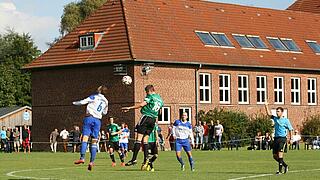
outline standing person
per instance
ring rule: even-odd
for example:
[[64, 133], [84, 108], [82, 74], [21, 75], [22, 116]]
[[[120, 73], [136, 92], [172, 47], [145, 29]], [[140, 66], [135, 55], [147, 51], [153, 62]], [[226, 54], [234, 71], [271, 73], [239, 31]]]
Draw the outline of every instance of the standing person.
[[[275, 133], [274, 137], [273, 150], [273, 157], [278, 163], [279, 169], [276, 173], [276, 174], [287, 173], [288, 171], [288, 165], [284, 162], [283, 157], [284, 149], [286, 145], [287, 141], [287, 130], [289, 130], [289, 136], [290, 142], [292, 145], [293, 130], [292, 126], [288, 118], [283, 117], [283, 113], [284, 109], [282, 107], [278, 107], [276, 108], [276, 112], [277, 116], [273, 116], [270, 110], [267, 101], [265, 104], [266, 113], [270, 116], [274, 123]], [[282, 170], [284, 166], [284, 173]]]
[[208, 127], [209, 127], [209, 135], [208, 133], [209, 139], [208, 138], [209, 144], [209, 149], [212, 150], [217, 148], [214, 146], [214, 140], [215, 134], [214, 127], [214, 123], [211, 119], [211, 121]]
[[81, 134], [80, 130], [78, 126], [74, 126], [74, 130], [72, 131], [73, 137], [73, 153], [74, 153], [76, 152], [78, 147], [80, 143], [80, 138]]
[[121, 126], [121, 131], [119, 143], [120, 143], [120, 150], [122, 154], [126, 157], [127, 155], [128, 147], [130, 132], [126, 124], [124, 123], [122, 123]]
[[1, 146], [5, 152], [9, 151], [7, 149], [7, 137], [6, 133], [7, 135], [6, 131], [6, 127], [4, 126], [2, 126], [2, 129], [0, 133], [1, 139]]
[[29, 126], [25, 125], [24, 126], [22, 132], [22, 136], [23, 142], [22, 142], [24, 150], [24, 152], [25, 154], [28, 148], [28, 153], [30, 153], [30, 144], [31, 132]]
[[68, 142], [69, 132], [65, 129], [67, 128], [63, 128], [63, 129], [60, 133], [60, 137], [62, 138], [63, 144], [64, 152], [67, 152], [67, 148]]
[[105, 97], [107, 93], [107, 89], [108, 90], [106, 86], [99, 86], [97, 89], [96, 93], [85, 99], [78, 101], [72, 103], [75, 105], [83, 105], [87, 104], [86, 111], [86, 116], [83, 120], [82, 140], [80, 152], [80, 159], [74, 162], [76, 164], [83, 164], [85, 161], [85, 155], [88, 143], [88, 140], [90, 136], [92, 137], [91, 141], [91, 149], [90, 154], [91, 152], [90, 162], [88, 165], [88, 170], [91, 171], [93, 167], [97, 151], [97, 142], [101, 125], [101, 121], [102, 115], [106, 115], [108, 110], [108, 101]]
[[217, 120], [216, 123], [218, 123], [214, 126], [215, 132], [215, 143], [218, 150], [220, 150], [222, 145], [221, 143], [222, 135], [224, 131], [224, 129], [222, 125], [221, 125], [219, 120]]
[[7, 132], [7, 138], [8, 142], [7, 140], [8, 148], [8, 152], [11, 153], [12, 153], [13, 149], [14, 141], [13, 135], [13, 131], [11, 127], [8, 127], [6, 134]]
[[127, 163], [126, 162], [126, 166], [129, 166], [137, 164], [137, 156], [140, 149], [141, 143], [141, 142], [145, 143], [143, 144], [144, 154], [144, 161], [142, 165], [142, 169], [146, 168], [148, 164], [147, 162], [148, 156], [148, 140], [149, 136], [153, 129], [155, 125], [156, 119], [158, 117], [159, 111], [162, 107], [163, 105], [163, 101], [159, 94], [156, 94], [155, 90], [153, 85], [147, 85], [145, 88], [146, 96], [143, 102], [139, 104], [129, 107], [124, 107], [121, 109], [125, 112], [127, 112], [131, 109], [136, 109], [141, 108], [140, 112], [141, 112], [142, 116], [140, 120], [137, 124], [135, 128], [136, 135], [135, 138], [135, 142], [134, 146], [132, 159]]
[[292, 139], [293, 143], [292, 144], [292, 149], [296, 149], [299, 150], [299, 146], [301, 138], [301, 136], [298, 132], [298, 130], [296, 130], [295, 129], [294, 134], [292, 137], [293, 141]]
[[13, 133], [14, 143], [14, 150], [15, 152], [19, 152], [20, 150], [20, 133], [18, 127], [16, 127]]
[[207, 121], [203, 121], [203, 127], [204, 131], [203, 138], [203, 144], [202, 149], [208, 149], [208, 142], [209, 128], [206, 122]]
[[58, 129], [53, 129], [55, 130], [51, 132], [50, 137], [50, 147], [52, 152], [55, 153], [56, 153], [57, 147], [57, 137], [59, 136]]
[[185, 171], [185, 165], [181, 156], [181, 153], [182, 147], [186, 153], [188, 157], [191, 170], [192, 171], [194, 171], [194, 163], [191, 151], [192, 147], [190, 145], [190, 139], [193, 147], [194, 147], [194, 138], [192, 130], [192, 125], [187, 121], [188, 117], [188, 115], [185, 111], [182, 115], [182, 116], [181, 120], [177, 120], [174, 122], [173, 131], [173, 137], [174, 135], [176, 146], [175, 144], [176, 150], [176, 156], [181, 166], [181, 170], [184, 171]]
[[162, 130], [160, 126], [158, 126], [158, 133], [157, 131], [158, 135], [158, 139], [160, 148], [161, 151], [165, 151], [165, 143], [164, 138], [162, 134]]
[[169, 142], [171, 151], [174, 151], [175, 149], [174, 145], [175, 147], [175, 141], [173, 135], [173, 123], [169, 123], [171, 124], [168, 126], [168, 134], [166, 138], [167, 139], [169, 139]]
[[149, 159], [147, 168], [145, 169], [148, 171], [152, 171], [152, 172], [154, 171], [154, 167], [153, 164], [156, 159], [157, 159], [158, 155], [158, 148], [159, 144], [158, 137], [158, 126], [159, 125], [155, 124], [154, 128], [149, 137], [148, 144], [149, 142], [150, 155], [152, 155], [153, 156]]
[[194, 148], [198, 149], [201, 149], [203, 143], [203, 139], [204, 129], [202, 125], [201, 126], [201, 121], [198, 121], [197, 125], [194, 128], [195, 137], [196, 141], [196, 147]]
[[114, 123], [114, 121], [113, 117], [109, 117], [109, 122], [111, 123], [107, 126], [106, 130], [108, 139], [109, 139], [109, 151], [110, 157], [112, 161], [112, 165], [110, 166], [115, 167], [116, 165], [116, 160], [115, 162], [114, 152], [117, 151], [119, 155], [121, 162], [121, 166], [125, 166], [124, 161], [124, 154], [121, 153], [119, 147], [119, 135], [122, 133], [121, 128], [118, 124]]
[[100, 150], [102, 150], [102, 146], [104, 148], [105, 152], [108, 152], [107, 143], [107, 136], [104, 130], [101, 131], [100, 146]]

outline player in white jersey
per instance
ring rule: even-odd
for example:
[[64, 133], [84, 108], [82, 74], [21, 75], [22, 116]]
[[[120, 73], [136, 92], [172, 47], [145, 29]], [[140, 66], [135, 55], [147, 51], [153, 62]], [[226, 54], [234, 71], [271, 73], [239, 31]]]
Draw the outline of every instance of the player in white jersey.
[[99, 86], [96, 93], [92, 95], [85, 99], [78, 101], [72, 103], [75, 105], [83, 105], [87, 104], [86, 112], [86, 116], [83, 121], [82, 142], [80, 152], [80, 159], [74, 162], [76, 164], [83, 164], [85, 160], [85, 155], [88, 143], [89, 136], [91, 136], [92, 137], [91, 148], [90, 154], [91, 152], [90, 162], [88, 166], [88, 170], [92, 170], [97, 151], [97, 142], [101, 125], [101, 121], [102, 115], [106, 115], [108, 110], [108, 101], [105, 97], [105, 96], [107, 92], [107, 87], [105, 86]]
[[130, 132], [126, 124], [124, 123], [122, 123], [121, 126], [122, 133], [120, 134], [120, 138], [119, 142], [120, 144], [120, 148], [121, 152], [125, 155], [125, 157], [127, 156], [128, 146], [130, 134]]
[[193, 147], [194, 147], [194, 138], [192, 130], [192, 125], [187, 121], [188, 115], [186, 112], [183, 112], [181, 120], [176, 120], [173, 125], [173, 136], [175, 140], [176, 156], [181, 166], [181, 170], [183, 171], [185, 170], [185, 166], [181, 156], [181, 153], [182, 147], [186, 153], [187, 153], [191, 169], [191, 171], [194, 171], [194, 162], [192, 156], [191, 149], [192, 149], [190, 145], [190, 140]]

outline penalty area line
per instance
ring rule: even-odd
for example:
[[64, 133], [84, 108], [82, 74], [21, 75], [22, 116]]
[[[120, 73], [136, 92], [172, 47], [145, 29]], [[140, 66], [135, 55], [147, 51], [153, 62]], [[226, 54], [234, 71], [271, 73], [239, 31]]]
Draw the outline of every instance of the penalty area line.
[[[255, 175], [242, 177], [227, 179], [230, 180], [235, 180], [250, 179], [262, 177], [277, 175], [275, 174], [261, 174], [259, 175]], [[310, 169], [308, 170], [295, 170], [287, 172], [289, 173], [296, 173], [305, 172], [309, 172], [320, 171], [320, 169]]]

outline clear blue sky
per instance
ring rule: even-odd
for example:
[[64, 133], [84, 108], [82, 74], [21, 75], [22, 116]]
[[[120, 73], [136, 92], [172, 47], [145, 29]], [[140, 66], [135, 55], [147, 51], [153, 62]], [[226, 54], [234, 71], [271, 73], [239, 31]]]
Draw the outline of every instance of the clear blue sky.
[[[16, 31], [22, 33], [29, 33], [33, 38], [37, 45], [43, 52], [47, 50], [46, 42], [51, 42], [54, 38], [59, 36], [59, 25], [61, 16], [63, 11], [63, 7], [67, 4], [71, 2], [75, 2], [77, 0], [0, 0], [0, 33], [4, 33], [6, 28], [12, 28]], [[209, 0], [211, 1], [227, 3], [238, 4], [250, 6], [271, 8], [276, 9], [285, 9], [296, 0]]]

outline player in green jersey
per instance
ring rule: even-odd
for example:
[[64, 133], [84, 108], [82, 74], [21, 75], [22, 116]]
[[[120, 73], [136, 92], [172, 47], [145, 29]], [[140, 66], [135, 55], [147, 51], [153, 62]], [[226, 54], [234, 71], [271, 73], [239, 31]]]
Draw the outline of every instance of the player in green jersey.
[[149, 145], [150, 153], [151, 157], [149, 159], [148, 165], [146, 170], [149, 171], [154, 171], [153, 162], [157, 159], [158, 155], [158, 148], [159, 144], [158, 137], [158, 126], [159, 125], [155, 124], [154, 128], [149, 137], [148, 143]]
[[110, 157], [112, 161], [112, 167], [114, 167], [116, 166], [116, 162], [114, 156], [114, 151], [116, 151], [120, 154], [119, 155], [121, 162], [121, 166], [125, 166], [124, 161], [124, 154], [120, 152], [119, 145], [119, 134], [121, 134], [122, 133], [121, 128], [120, 126], [114, 123], [114, 121], [113, 117], [109, 117], [110, 124], [109, 124], [106, 129], [108, 140], [109, 138], [109, 151]]
[[143, 102], [139, 104], [132, 106], [128, 107], [124, 107], [121, 109], [125, 112], [127, 112], [132, 109], [136, 109], [141, 108], [140, 112], [141, 112], [142, 116], [140, 120], [135, 127], [135, 131], [136, 133], [135, 138], [135, 142], [134, 146], [132, 159], [127, 163], [126, 162], [126, 166], [129, 166], [137, 164], [137, 156], [140, 149], [141, 143], [141, 142], [145, 143], [143, 144], [144, 154], [144, 161], [142, 165], [141, 169], [146, 169], [146, 168], [148, 164], [147, 159], [148, 161], [148, 139], [150, 134], [154, 128], [156, 120], [158, 116], [159, 112], [163, 105], [163, 101], [159, 94], [156, 93], [153, 85], [147, 85], [145, 88], [146, 96]]

